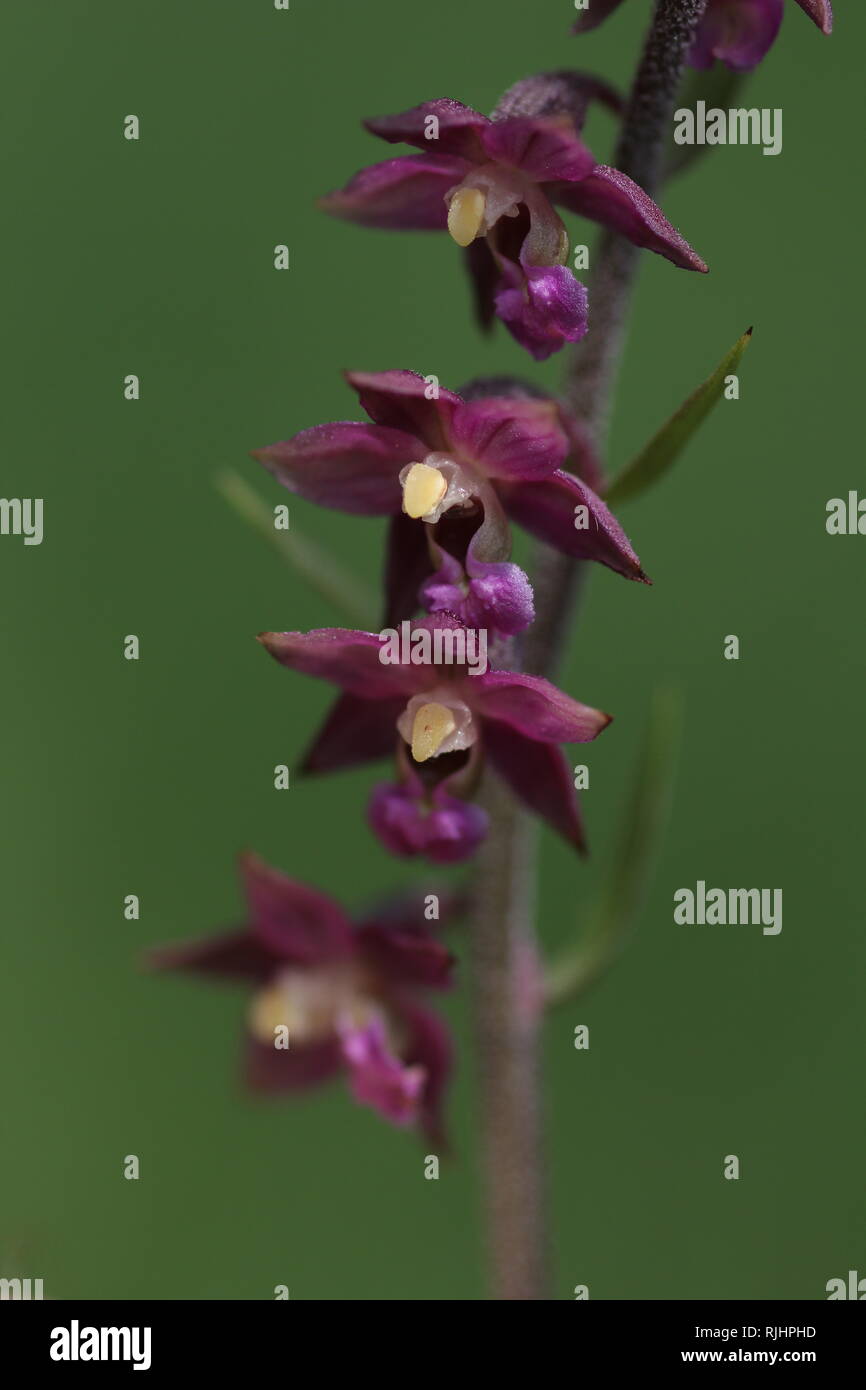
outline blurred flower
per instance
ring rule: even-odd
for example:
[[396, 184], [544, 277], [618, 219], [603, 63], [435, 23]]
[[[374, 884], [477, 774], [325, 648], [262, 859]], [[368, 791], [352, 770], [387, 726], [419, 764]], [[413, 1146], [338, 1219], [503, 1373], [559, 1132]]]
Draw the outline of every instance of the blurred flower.
[[[247, 1084], [255, 1091], [280, 1092], [318, 1085], [341, 1071], [347, 1074], [353, 1096], [396, 1125], [419, 1124], [432, 1140], [441, 1139], [441, 1101], [450, 1068], [450, 1045], [444, 1024], [418, 1000], [423, 992], [450, 987], [453, 959], [424, 924], [424, 897], [402, 897], [354, 925], [333, 899], [267, 865], [251, 853], [239, 861], [249, 909], [245, 927], [188, 944], [164, 947], [149, 957], [155, 967], [247, 982], [253, 990], [248, 1016], [245, 1067]], [[439, 916], [443, 921], [455, 905], [442, 899]]]
[[[707, 7], [698, 29], [694, 44], [688, 56], [688, 62], [697, 69], [710, 68], [717, 59], [736, 71], [750, 70], [760, 63], [775, 42], [783, 17], [784, 0], [708, 0]], [[591, 0], [590, 8], [576, 23], [574, 32], [582, 32], [596, 27], [620, 4], [622, 0]], [[833, 17], [830, 0], [795, 0], [825, 35], [832, 31]]]
[[[450, 98], [433, 100], [396, 115], [365, 121], [366, 128], [386, 141], [417, 146], [421, 153], [398, 157], [360, 171], [344, 188], [321, 199], [321, 207], [335, 215], [366, 226], [403, 229], [447, 230], [460, 247], [466, 248], [481, 319], [486, 324], [497, 314], [521, 345], [540, 361], [587, 331], [587, 293], [568, 268], [569, 240], [554, 203], [600, 223], [687, 269], [706, 271], [706, 266], [642, 190], [620, 171], [598, 164], [579, 137], [587, 102], [587, 80], [579, 74], [553, 73], [525, 79], [504, 96], [491, 119]], [[604, 85], [591, 79], [594, 96]]]
[[[468, 623], [486, 618], [486, 624], [504, 633], [515, 633], [532, 620], [531, 590], [521, 571], [508, 563], [510, 540], [506, 514], [543, 540], [575, 558], [599, 561], [629, 579], [646, 581], [637, 556], [613, 515], [588, 484], [562, 467], [573, 458], [595, 478], [597, 465], [582, 466], [593, 454], [581, 426], [561, 404], [529, 391], [494, 396], [480, 393], [469, 401], [412, 371], [346, 374], [373, 423], [343, 422], [311, 427], [288, 439], [252, 453], [289, 490], [313, 502], [355, 514], [393, 516], [386, 569], [387, 623], [415, 614], [420, 585], [436, 572], [425, 592], [432, 605], [442, 606], [444, 588], [451, 588], [450, 607]], [[419, 521], [428, 526], [429, 545]]]
[[572, 776], [559, 744], [592, 741], [610, 722], [610, 716], [573, 700], [541, 677], [498, 669], [472, 675], [465, 664], [433, 664], [421, 657], [435, 634], [446, 634], [457, 650], [465, 626], [450, 615], [437, 614], [411, 625], [401, 652], [387, 654], [380, 635], [344, 629], [260, 634], [259, 641], [283, 666], [336, 683], [344, 689], [303, 763], [307, 771], [331, 770], [381, 757], [402, 738], [416, 766], [456, 753], [483, 752], [515, 794], [579, 850], [585, 845]]

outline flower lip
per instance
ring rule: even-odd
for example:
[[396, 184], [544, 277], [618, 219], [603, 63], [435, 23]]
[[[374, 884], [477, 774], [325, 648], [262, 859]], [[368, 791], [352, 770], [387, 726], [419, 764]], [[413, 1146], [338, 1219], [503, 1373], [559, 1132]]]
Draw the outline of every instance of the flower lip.
[[[457, 863], [472, 856], [485, 837], [489, 826], [488, 817], [481, 807], [451, 791], [461, 779], [461, 773], [445, 775], [438, 784], [425, 789], [423, 778], [431, 770], [429, 763], [410, 767], [405, 783], [398, 784], [382, 783], [375, 789], [368, 805], [368, 820], [374, 832], [389, 851], [401, 857], [423, 856], [435, 863]], [[468, 753], [459, 753], [432, 759], [433, 763], [447, 763], [455, 757], [469, 757]]]
[[427, 1078], [427, 1069], [420, 1064], [406, 1065], [394, 1051], [385, 1020], [374, 1013], [362, 1025], [349, 1018], [339, 1020], [338, 1031], [343, 1058], [349, 1071], [351, 1090], [356, 1100], [373, 1108], [394, 1124], [407, 1125], [417, 1118]]

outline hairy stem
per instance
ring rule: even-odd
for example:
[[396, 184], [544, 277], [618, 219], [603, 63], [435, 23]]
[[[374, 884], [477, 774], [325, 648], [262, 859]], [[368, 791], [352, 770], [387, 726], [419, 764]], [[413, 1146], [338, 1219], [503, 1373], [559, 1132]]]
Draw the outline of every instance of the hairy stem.
[[[488, 776], [485, 796], [492, 827], [480, 858], [473, 922], [475, 1014], [483, 1135], [482, 1156], [487, 1215], [491, 1297], [498, 1300], [543, 1300], [549, 1298], [541, 1127], [538, 1047], [540, 1016], [534, 1005], [537, 952], [534, 935], [536, 863], [535, 829], [502, 786]], [[705, 0], [658, 0], [626, 110], [615, 164], [651, 193], [659, 178], [668, 127], [685, 56], [705, 7]], [[607, 421], [639, 254], [620, 237], [605, 233], [596, 254], [592, 301], [593, 327], [571, 366], [566, 396], [600, 439]], [[549, 672], [562, 652], [578, 586], [579, 566], [567, 558], [542, 547], [535, 572], [537, 621], [527, 636], [523, 662], [531, 671]], [[509, 652], [511, 666], [519, 664], [515, 652]]]
[[531, 924], [535, 916], [534, 892], [535, 828], [511, 797], [489, 779], [482, 797], [493, 820], [492, 833], [478, 872], [472, 937], [475, 1025], [482, 1124], [482, 1161], [491, 1298], [502, 1301], [533, 1301], [548, 1297], [545, 1204], [540, 1114], [541, 1096], [537, 1039], [540, 972]]

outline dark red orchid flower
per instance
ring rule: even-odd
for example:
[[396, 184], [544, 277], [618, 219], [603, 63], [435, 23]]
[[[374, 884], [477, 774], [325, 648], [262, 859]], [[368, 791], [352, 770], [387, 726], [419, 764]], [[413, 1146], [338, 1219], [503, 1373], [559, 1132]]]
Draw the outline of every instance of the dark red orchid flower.
[[343, 691], [304, 761], [305, 771], [323, 771], [358, 764], [393, 752], [399, 735], [417, 766], [456, 752], [486, 756], [517, 796], [577, 848], [584, 849], [584, 837], [571, 772], [559, 744], [592, 741], [609, 723], [611, 716], [573, 700], [544, 678], [510, 671], [486, 669], [470, 675], [465, 655], [469, 631], [452, 615], [436, 614], [388, 635], [344, 629], [260, 634], [259, 640], [281, 665], [340, 685]]
[[[422, 581], [429, 580], [425, 593], [430, 608], [454, 611], [468, 623], [510, 634], [521, 630], [532, 618], [531, 592], [522, 571], [508, 561], [510, 542], [506, 517], [515, 520], [540, 539], [574, 558], [599, 562], [630, 579], [646, 581], [638, 558], [613, 514], [579, 474], [599, 475], [584, 430], [562, 405], [544, 396], [486, 395], [467, 400], [411, 371], [345, 374], [373, 423], [341, 422], [311, 427], [285, 441], [254, 451], [254, 456], [289, 490], [317, 504], [356, 514], [393, 516], [386, 573], [388, 622], [414, 614]], [[457, 561], [454, 534], [462, 525], [470, 531]], [[420, 523], [427, 524], [431, 547]], [[456, 592], [461, 584], [466, 605]]]
[[567, 265], [570, 239], [554, 204], [600, 223], [683, 268], [706, 272], [706, 265], [668, 221], [650, 197], [623, 173], [598, 163], [579, 137], [587, 103], [586, 80], [579, 74], [556, 73], [525, 79], [505, 96], [491, 119], [451, 98], [428, 101], [402, 113], [366, 121], [366, 128], [388, 142], [414, 145], [422, 152], [398, 157], [359, 171], [343, 189], [324, 198], [320, 205], [333, 215], [370, 227], [448, 231], [459, 246], [466, 248], [481, 322], [488, 325], [495, 314], [536, 360], [543, 360], [569, 342], [579, 341], [587, 331], [587, 293]]
[[[398, 899], [354, 924], [336, 901], [247, 854], [239, 861], [248, 905], [248, 922], [243, 928], [187, 944], [165, 947], [151, 954], [150, 962], [158, 967], [246, 983], [252, 990], [245, 1048], [245, 1076], [254, 1091], [280, 1093], [317, 1085], [342, 1072], [347, 1075], [353, 1096], [398, 1126], [419, 1125], [432, 1140], [442, 1140], [441, 1104], [450, 1068], [451, 1048], [445, 1024], [421, 1002], [425, 992], [449, 988], [454, 958], [431, 933], [425, 920], [425, 898], [419, 894]], [[438, 911], [441, 921], [454, 913], [455, 901], [440, 898]]]

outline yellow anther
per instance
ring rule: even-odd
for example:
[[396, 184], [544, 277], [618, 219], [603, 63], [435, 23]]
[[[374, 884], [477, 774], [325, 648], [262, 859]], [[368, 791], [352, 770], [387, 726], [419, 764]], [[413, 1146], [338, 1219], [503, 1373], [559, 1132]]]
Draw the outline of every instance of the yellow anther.
[[420, 518], [432, 512], [445, 495], [448, 486], [446, 478], [436, 467], [423, 463], [413, 463], [409, 469], [403, 481], [403, 509], [412, 518]]
[[451, 236], [460, 247], [467, 247], [479, 235], [484, 217], [486, 201], [485, 195], [480, 189], [471, 187], [461, 187], [453, 194], [448, 211], [448, 230]]
[[457, 728], [451, 709], [438, 703], [433, 702], [422, 705], [417, 711], [413, 720], [411, 751], [415, 762], [423, 762], [436, 755], [444, 741]]

